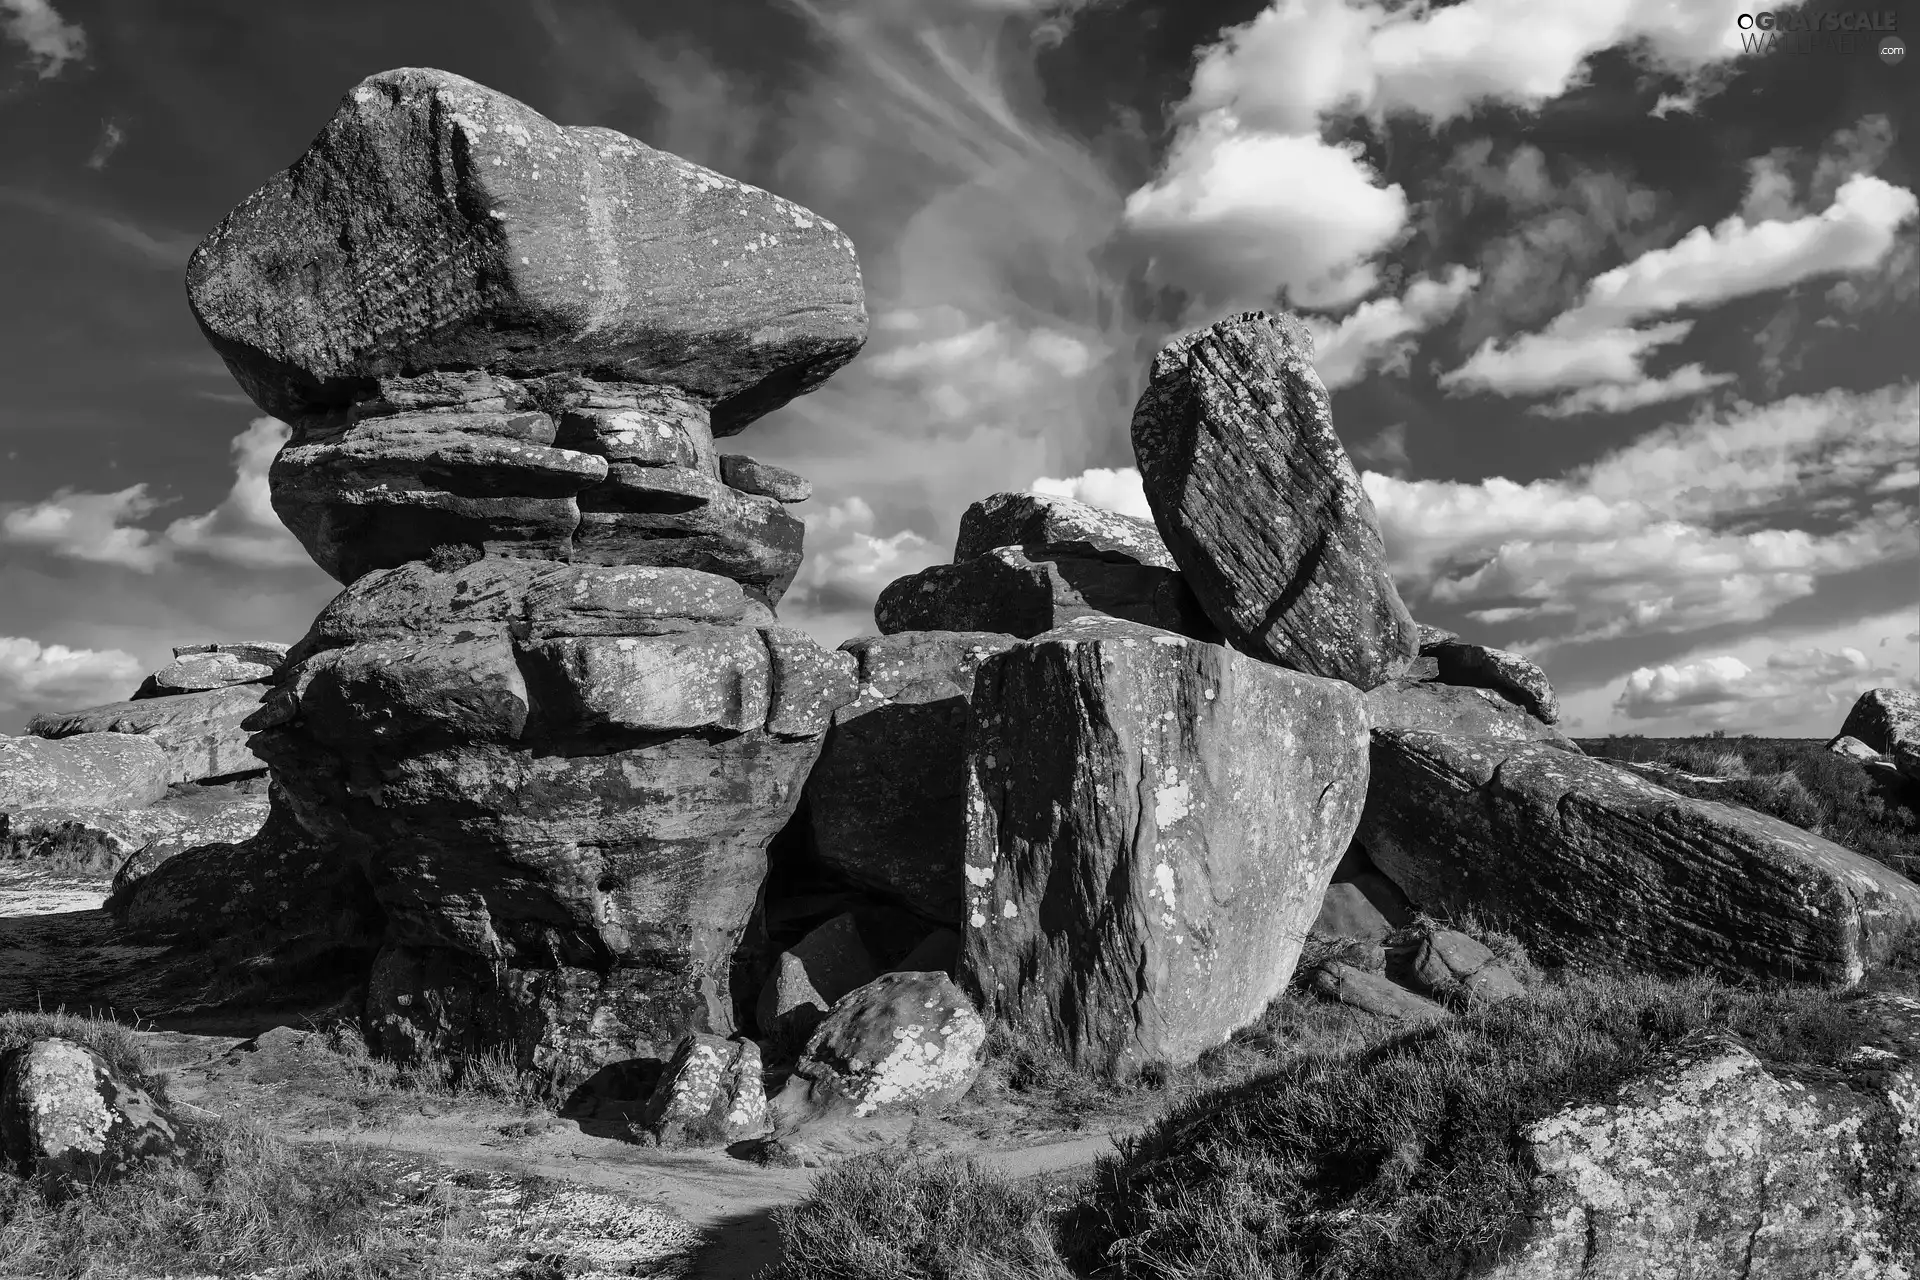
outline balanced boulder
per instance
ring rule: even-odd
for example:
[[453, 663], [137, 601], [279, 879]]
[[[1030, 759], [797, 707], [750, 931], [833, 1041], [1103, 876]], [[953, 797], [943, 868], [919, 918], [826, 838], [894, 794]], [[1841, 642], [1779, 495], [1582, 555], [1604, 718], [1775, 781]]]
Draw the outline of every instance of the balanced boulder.
[[1404, 670], [1417, 653], [1417, 630], [1386, 569], [1386, 557], [1376, 513], [1332, 427], [1329, 397], [1311, 363], [1312, 337], [1291, 317], [1250, 312], [1176, 339], [1159, 353], [1132, 421], [1132, 441], [1149, 502], [1167, 547], [1208, 616], [1233, 645], [1256, 657], [1370, 690]]
[[1115, 1069], [1156, 1059], [1188, 1062], [1254, 1019], [1286, 985], [1366, 796], [1368, 722], [1360, 695], [1351, 685], [1285, 670], [1218, 646], [1112, 619], [1084, 619], [989, 659], [977, 676], [968, 764], [965, 943], [960, 978], [991, 1018], [1033, 1042], [1054, 1045], [1088, 1068]]
[[1173, 570], [1178, 568], [1152, 522], [1106, 510], [1068, 498], [1031, 492], [994, 494], [969, 506], [962, 516], [953, 559], [959, 564], [987, 554], [996, 548], [1011, 546], [1065, 556]]
[[1425, 911], [1483, 911], [1509, 920], [1531, 951], [1545, 959], [1627, 964], [1665, 972], [1708, 971], [1736, 980], [1771, 978], [1844, 985], [1856, 981], [1908, 924], [1920, 920], [1920, 887], [1880, 863], [1762, 813], [1676, 794], [1598, 759], [1528, 743], [1403, 730], [1373, 732], [1372, 783], [1358, 837], [1375, 863]]
[[136, 700], [195, 693], [270, 680], [284, 657], [286, 646], [263, 643], [253, 644], [191, 646], [177, 649], [174, 661], [148, 677], [132, 696]]

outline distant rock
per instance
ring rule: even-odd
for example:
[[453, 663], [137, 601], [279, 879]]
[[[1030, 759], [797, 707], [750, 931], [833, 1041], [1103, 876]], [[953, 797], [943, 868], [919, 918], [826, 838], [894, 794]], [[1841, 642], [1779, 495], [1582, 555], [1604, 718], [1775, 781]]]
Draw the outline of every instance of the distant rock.
[[1849, 737], [1890, 758], [1901, 774], [1914, 781], [1920, 781], [1920, 694], [1900, 689], [1882, 688], [1868, 691], [1859, 697], [1834, 741]]
[[159, 744], [142, 736], [118, 733], [86, 732], [53, 740], [41, 737], [0, 737], [0, 812], [57, 807], [81, 809], [131, 809], [151, 804], [166, 795], [172, 770], [168, 756]]
[[285, 646], [269, 661], [258, 660], [266, 655], [259, 646], [249, 646], [250, 652], [237, 652], [225, 649], [190, 652], [176, 657], [174, 661], [148, 677], [131, 697], [136, 700], [195, 693], [271, 680], [284, 656]]
[[713, 1035], [693, 1034], [681, 1041], [642, 1112], [635, 1129], [654, 1145], [675, 1148], [721, 1146], [761, 1136], [768, 1130], [768, 1105], [761, 1078], [761, 1055], [751, 1040], [730, 1040]]
[[844, 996], [815, 1031], [789, 1083], [772, 1106], [792, 1123], [853, 1118], [948, 1107], [959, 1101], [976, 1080], [983, 1064], [986, 1025], [961, 990], [944, 974], [921, 972], [887, 974]]
[[197, 655], [214, 654], [230, 655], [245, 662], [277, 668], [284, 662], [289, 646], [281, 642], [248, 641], [244, 642], [204, 642], [173, 647], [172, 652], [176, 659]]
[[976, 559], [999, 547], [1015, 547], [1043, 552], [1047, 557], [1064, 556], [1174, 570], [1178, 568], [1152, 522], [1094, 507], [1074, 500], [1041, 493], [997, 493], [971, 505], [963, 514], [954, 553], [955, 564]]
[[853, 246], [834, 225], [801, 207], [604, 128], [561, 127], [511, 98], [445, 71], [409, 68], [380, 73], [356, 85], [303, 156], [239, 205], [197, 249], [188, 268], [188, 297], [206, 335], [262, 410], [294, 423], [346, 409], [368, 382], [416, 369], [477, 368], [518, 378], [573, 370], [680, 388], [713, 405], [715, 435], [728, 435], [817, 384], [858, 353], [866, 332], [864, 297]]
[[169, 783], [178, 784], [263, 772], [267, 765], [248, 748], [249, 733], [242, 724], [268, 696], [268, 687], [256, 682], [190, 693], [103, 705], [78, 711], [37, 716], [29, 724], [31, 734], [50, 739], [66, 739], [79, 734], [106, 733], [137, 734], [155, 743], [167, 754]]
[[0, 813], [0, 859], [26, 862], [49, 872], [87, 878], [112, 877], [135, 859], [147, 870], [182, 850], [202, 844], [244, 840], [256, 833], [265, 821], [269, 807], [266, 793], [244, 783], [207, 787], [177, 787], [148, 807], [124, 810], [41, 808]]
[[1920, 1162], [1920, 1146], [1909, 1118], [1920, 1105], [1916, 1071], [1920, 1002], [1882, 994], [1845, 1006], [1845, 1016], [1867, 1024], [1866, 1042], [1831, 1072], [1774, 1067], [1732, 1037], [1705, 1034], [1685, 1041], [1605, 1098], [1573, 1104], [1522, 1131], [1525, 1165], [1536, 1172], [1525, 1216], [1501, 1261], [1474, 1271], [1476, 1280], [1579, 1280], [1602, 1276], [1900, 1277], [1912, 1261], [1912, 1171]]
[[806, 786], [813, 839], [820, 860], [849, 881], [900, 903], [933, 920], [957, 926], [962, 918], [962, 874], [965, 844], [966, 744], [976, 671], [982, 663], [1016, 643], [1008, 635], [939, 631], [858, 638], [841, 646], [858, 663], [858, 696], [837, 711]]
[[1367, 789], [1367, 719], [1359, 693], [1348, 684], [1289, 671], [1223, 648], [1111, 619], [1085, 619], [990, 658], [977, 676], [969, 760], [966, 928], [959, 977], [990, 1018], [1030, 1042], [1055, 1046], [1089, 1069], [1109, 1070], [1154, 1060], [1186, 1063], [1251, 1021], [1286, 987], [1332, 873], [1354, 830]]
[[1147, 497], [1167, 546], [1204, 610], [1232, 644], [1257, 657], [1369, 690], [1402, 672], [1417, 654], [1417, 630], [1389, 575], [1376, 513], [1332, 427], [1328, 396], [1311, 362], [1312, 340], [1296, 319], [1248, 312], [1173, 341], [1159, 353], [1133, 418], [1132, 438]]
[[1065, 555], [1045, 548], [999, 547], [958, 563], [932, 567], [895, 581], [882, 591], [874, 607], [876, 622], [884, 635], [907, 631], [992, 631], [1027, 639], [1085, 616], [1111, 616], [1199, 638], [1217, 638], [1217, 633], [1176, 571], [1126, 561]]
[[1547, 678], [1537, 665], [1518, 655], [1502, 650], [1456, 641], [1421, 645], [1420, 656], [1437, 662], [1437, 680], [1450, 685], [1486, 688], [1501, 694], [1546, 724], [1554, 724], [1560, 715], [1557, 699]]
[[743, 455], [724, 454], [719, 457], [720, 477], [725, 484], [742, 492], [771, 498], [783, 503], [796, 503], [806, 501], [812, 497], [812, 484], [806, 478], [784, 468]]
[[1630, 965], [1662, 972], [1707, 971], [1733, 980], [1782, 979], [1843, 985], [1856, 981], [1905, 924], [1920, 920], [1920, 887], [1881, 864], [1759, 812], [1678, 795], [1606, 762], [1534, 744], [1383, 728], [1372, 734], [1372, 781], [1358, 838], [1380, 868], [1427, 912], [1478, 911], [1510, 919], [1531, 951], [1548, 960]]
[[176, 1126], [169, 1112], [142, 1088], [117, 1074], [97, 1052], [67, 1040], [48, 1037], [0, 1052], [0, 1156], [22, 1176], [38, 1175], [81, 1185], [120, 1179], [151, 1163], [177, 1163], [181, 1155]]

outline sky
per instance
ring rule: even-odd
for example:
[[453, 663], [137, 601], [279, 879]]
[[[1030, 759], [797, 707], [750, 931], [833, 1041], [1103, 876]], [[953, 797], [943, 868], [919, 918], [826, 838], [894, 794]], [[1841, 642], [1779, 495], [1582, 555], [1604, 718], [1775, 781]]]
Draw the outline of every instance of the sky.
[[[860, 251], [873, 326], [865, 351], [828, 383], [728, 442], [812, 478], [806, 559], [780, 613], [830, 644], [872, 630], [871, 600], [892, 579], [949, 559], [961, 512], [994, 491], [1040, 489], [1145, 516], [1127, 428], [1154, 351], [1177, 334], [1243, 310], [1286, 306], [1308, 316], [1338, 430], [1378, 511], [1396, 581], [1416, 618], [1537, 660], [1558, 688], [1571, 732], [1828, 737], [1865, 688], [1920, 688], [1920, 61], [1883, 62], [1874, 34], [1758, 37], [1744, 0], [1386, 0], [654, 0], [463, 0], [459, 22], [422, 0], [348, 0], [268, 6], [237, 0], [0, 0], [0, 708], [0, 732], [20, 732], [29, 715], [122, 699], [180, 643], [295, 638], [337, 590], [273, 516], [264, 477], [286, 430], [243, 397], [192, 321], [182, 279], [191, 248], [232, 206], [299, 155], [357, 80], [396, 66], [439, 66], [514, 96], [562, 124], [604, 125], [804, 204], [844, 228]], [[1920, 38], [1920, 10], [1812, 3], [1773, 11], [1842, 28], [1882, 11]]]

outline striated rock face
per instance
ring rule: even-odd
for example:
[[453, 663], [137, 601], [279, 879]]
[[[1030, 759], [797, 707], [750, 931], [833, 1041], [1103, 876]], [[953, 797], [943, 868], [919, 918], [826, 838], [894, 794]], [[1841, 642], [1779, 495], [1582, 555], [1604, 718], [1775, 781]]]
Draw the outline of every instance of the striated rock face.
[[858, 697], [837, 711], [806, 789], [818, 859], [849, 881], [899, 903], [930, 919], [958, 926], [962, 918], [962, 873], [966, 835], [966, 740], [976, 673], [982, 663], [1014, 646], [1014, 638], [1002, 634], [933, 631], [860, 638], [841, 646], [858, 663]]
[[1738, 980], [1764, 977], [1839, 984], [1855, 982], [1908, 922], [1920, 920], [1920, 887], [1879, 863], [1778, 820], [1747, 809], [1683, 797], [1601, 761], [1535, 744], [1384, 728], [1373, 733], [1371, 786], [1358, 838], [1381, 870], [1428, 912], [1482, 910], [1511, 920], [1530, 950], [1546, 959], [1620, 963], [1666, 972], [1704, 970]]
[[168, 782], [176, 784], [264, 771], [266, 764], [251, 752], [242, 722], [259, 707], [269, 690], [264, 683], [247, 683], [172, 696], [144, 698], [61, 714], [36, 716], [28, 726], [32, 735], [52, 739], [65, 739], [79, 734], [114, 733], [139, 735], [160, 746], [168, 759]]
[[1248, 313], [1176, 340], [1158, 355], [1132, 422], [1132, 441], [1156, 524], [1207, 615], [1237, 649], [1283, 666], [1371, 689], [1405, 669], [1418, 649], [1416, 627], [1388, 575], [1377, 517], [1332, 427], [1328, 396], [1311, 364], [1312, 339], [1292, 317]]
[[166, 796], [172, 769], [167, 754], [158, 744], [144, 737], [120, 733], [86, 732], [55, 740], [37, 737], [0, 737], [0, 812], [51, 807], [115, 810], [140, 808]]
[[1837, 1072], [1815, 1073], [1770, 1067], [1730, 1036], [1701, 1036], [1668, 1055], [1606, 1100], [1573, 1107], [1529, 1127], [1523, 1134], [1537, 1172], [1527, 1225], [1503, 1261], [1474, 1271], [1475, 1280], [1628, 1280], [1656, 1276], [1763, 1276], [1791, 1280], [1907, 1276], [1912, 1262], [1911, 1220], [1920, 1152], [1911, 1118], [1920, 1108], [1920, 1001], [1883, 994], [1859, 1000], [1848, 1012], [1874, 1032]]
[[179, 1154], [173, 1120], [143, 1089], [119, 1077], [98, 1053], [67, 1040], [52, 1038], [33, 1041], [0, 1054], [0, 1156], [22, 1176], [41, 1175], [81, 1184], [120, 1178], [153, 1161], [177, 1161]]
[[134, 700], [195, 693], [270, 680], [283, 659], [286, 645], [253, 644], [194, 646], [178, 650], [174, 661], [146, 679], [133, 695]]
[[808, 210], [602, 128], [561, 127], [511, 98], [447, 72], [408, 67], [375, 75], [356, 86], [303, 156], [237, 207], [197, 250], [187, 271], [190, 301], [209, 339], [262, 409], [289, 422], [342, 411], [365, 398], [370, 383], [418, 369], [485, 369], [514, 378], [594, 369], [622, 382], [677, 387], [716, 407], [716, 434], [729, 434], [818, 383], [857, 354], [867, 321], [854, 247], [838, 229]]
[[1374, 728], [1430, 731], [1450, 735], [1484, 737], [1512, 743], [1537, 741], [1577, 754], [1584, 754], [1573, 740], [1514, 701], [1490, 689], [1404, 677], [1390, 680], [1365, 693], [1365, 699]]
[[1224, 648], [1114, 620], [1088, 619], [1022, 644], [983, 664], [977, 679], [968, 762], [965, 941], [960, 978], [991, 1018], [1034, 1040], [1054, 1044], [1088, 1067], [1113, 1068], [1152, 1060], [1189, 1061], [1255, 1018], [1286, 985], [1368, 792], [1367, 717], [1359, 693], [1348, 684], [1287, 671]]
[[948, 975], [931, 972], [898, 972], [885, 975], [845, 995], [815, 1031], [787, 1087], [775, 1101], [774, 1108], [796, 1123], [836, 1118], [862, 1119], [887, 1113], [949, 1106], [963, 1097], [981, 1071], [987, 1025]]
[[1884, 688], [1867, 691], [1855, 703], [1834, 742], [1849, 737], [1890, 758], [1901, 774], [1920, 783], [1920, 694], [1898, 689]]

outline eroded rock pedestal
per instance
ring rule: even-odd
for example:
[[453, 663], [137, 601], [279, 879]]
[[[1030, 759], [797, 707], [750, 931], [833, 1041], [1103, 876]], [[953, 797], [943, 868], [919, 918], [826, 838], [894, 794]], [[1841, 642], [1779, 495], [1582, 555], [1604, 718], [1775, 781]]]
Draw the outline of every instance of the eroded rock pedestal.
[[366, 1017], [377, 1047], [402, 1055], [508, 1045], [520, 1064], [571, 1079], [607, 1060], [668, 1055], [686, 1034], [733, 1031], [726, 969], [765, 873], [766, 844], [792, 814], [832, 713], [855, 695], [853, 662], [776, 623], [772, 611], [800, 563], [802, 525], [784, 509], [809, 494], [802, 478], [714, 446], [853, 358], [865, 337], [863, 293], [851, 242], [809, 211], [603, 129], [563, 128], [510, 99], [445, 72], [411, 69], [378, 74], [354, 89], [304, 157], [236, 208], [194, 255], [187, 282], [197, 318], [246, 391], [294, 430], [270, 473], [275, 508], [321, 566], [348, 585], [290, 654], [275, 691], [248, 722], [298, 824], [362, 867], [387, 917], [388, 939], [370, 978]]

